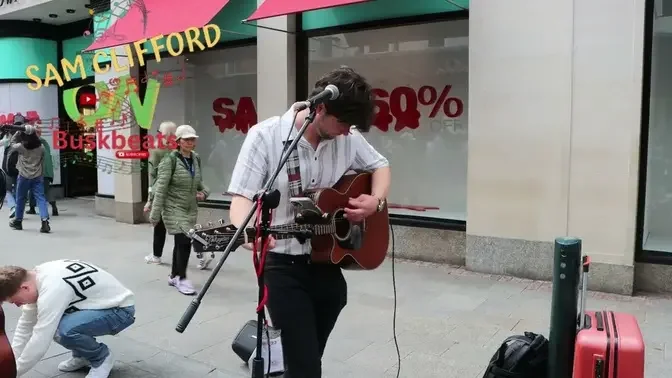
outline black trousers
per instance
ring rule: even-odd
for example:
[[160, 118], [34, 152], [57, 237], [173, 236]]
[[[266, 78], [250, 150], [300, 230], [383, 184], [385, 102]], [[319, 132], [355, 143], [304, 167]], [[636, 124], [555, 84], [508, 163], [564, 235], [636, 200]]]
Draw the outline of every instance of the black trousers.
[[162, 257], [164, 247], [166, 238], [166, 234], [167, 232], [165, 226], [162, 219], [153, 227], [153, 255], [156, 257]]
[[269, 252], [267, 259], [264, 277], [269, 293], [267, 306], [273, 326], [281, 330], [281, 336], [286, 369], [285, 378], [321, 378], [321, 361], [328, 339], [342, 310], [347, 305], [347, 285], [340, 268], [332, 265], [311, 264], [308, 255], [293, 256]]
[[179, 276], [180, 278], [185, 279], [187, 276], [186, 272], [191, 252], [191, 242], [189, 238], [181, 233], [174, 235], [174, 244], [172, 264], [172, 268], [171, 277]]

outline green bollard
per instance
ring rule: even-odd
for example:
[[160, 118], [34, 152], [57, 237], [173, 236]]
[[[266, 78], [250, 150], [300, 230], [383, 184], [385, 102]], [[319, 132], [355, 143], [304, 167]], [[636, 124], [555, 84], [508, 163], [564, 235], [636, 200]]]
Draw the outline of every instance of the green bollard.
[[577, 329], [578, 296], [581, 264], [581, 240], [573, 237], [560, 237], [555, 240], [553, 271], [553, 280], [549, 343], [548, 378], [572, 378], [574, 351]]

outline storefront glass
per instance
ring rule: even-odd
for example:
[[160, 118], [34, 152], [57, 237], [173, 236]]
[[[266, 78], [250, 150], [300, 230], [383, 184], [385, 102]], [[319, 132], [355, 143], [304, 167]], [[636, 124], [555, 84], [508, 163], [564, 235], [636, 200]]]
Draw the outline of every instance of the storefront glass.
[[[204, 173], [204, 181], [211, 191], [210, 200], [222, 200], [230, 198], [225, 193], [241, 146], [249, 128], [257, 123], [256, 102], [257, 79], [256, 46], [247, 46], [206, 52], [185, 57], [163, 59], [158, 63], [152, 60], [147, 66], [151, 78], [153, 72], [161, 78], [162, 86], [160, 90], [153, 123], [153, 130], [157, 133], [159, 124], [165, 120], [171, 120], [179, 124], [191, 124], [200, 136], [196, 151], [200, 154]], [[172, 72], [172, 85], [166, 85], [164, 72]], [[183, 76], [186, 80], [178, 81], [173, 78]]]
[[61, 185], [61, 166], [60, 151], [54, 148], [52, 128], [52, 119], [58, 119], [58, 88], [55, 86], [50, 86], [36, 91], [29, 89], [25, 83], [6, 83], [0, 85], [0, 124], [9, 123], [13, 118], [14, 114], [19, 113], [30, 118], [40, 118], [38, 124], [42, 129], [42, 136], [47, 142], [50, 145], [54, 171], [54, 178], [53, 185]]
[[652, 55], [649, 130], [648, 143], [646, 199], [645, 218], [643, 240], [643, 249], [655, 251], [672, 252], [672, 14], [664, 15], [660, 17], [654, 17], [654, 26], [652, 50]]
[[309, 42], [309, 82], [311, 86], [322, 74], [342, 65], [350, 66], [368, 78], [378, 96], [376, 120], [370, 132], [365, 136], [369, 142], [390, 160], [393, 178], [389, 199], [392, 213], [466, 221], [467, 136], [468, 123], [468, 21], [460, 20], [362, 31], [311, 38]]

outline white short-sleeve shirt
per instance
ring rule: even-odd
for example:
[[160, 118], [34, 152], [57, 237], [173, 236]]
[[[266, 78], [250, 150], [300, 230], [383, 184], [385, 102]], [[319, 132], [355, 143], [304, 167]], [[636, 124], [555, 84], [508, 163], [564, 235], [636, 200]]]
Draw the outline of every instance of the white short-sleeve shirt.
[[[348, 136], [342, 135], [330, 140], [321, 141], [316, 150], [303, 137], [297, 145], [303, 190], [331, 187], [345, 174], [351, 170], [372, 171], [389, 165], [388, 160], [372, 147], [357, 129], [353, 128]], [[250, 129], [242, 146], [231, 177], [228, 193], [234, 195], [240, 195], [252, 200], [254, 195], [261, 190], [279, 163], [285, 142], [291, 131], [291, 141], [298, 131], [293, 125], [294, 111], [291, 109], [281, 117], [272, 117], [257, 124]], [[278, 189], [281, 194], [280, 205], [273, 211], [272, 225], [294, 223], [294, 211], [290, 203], [287, 170], [285, 165], [280, 172], [272, 188]], [[297, 255], [310, 253], [310, 243], [300, 244], [295, 238], [285, 240], [278, 240], [273, 252]]]

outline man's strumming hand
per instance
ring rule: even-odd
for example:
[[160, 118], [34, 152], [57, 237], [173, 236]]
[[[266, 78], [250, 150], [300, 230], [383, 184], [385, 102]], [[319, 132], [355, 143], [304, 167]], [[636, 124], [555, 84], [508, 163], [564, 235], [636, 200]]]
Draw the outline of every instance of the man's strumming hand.
[[345, 213], [345, 217], [349, 220], [355, 222], [360, 222], [364, 219], [376, 212], [379, 202], [378, 198], [367, 194], [363, 194], [357, 197], [349, 199], [349, 206], [344, 209]]

